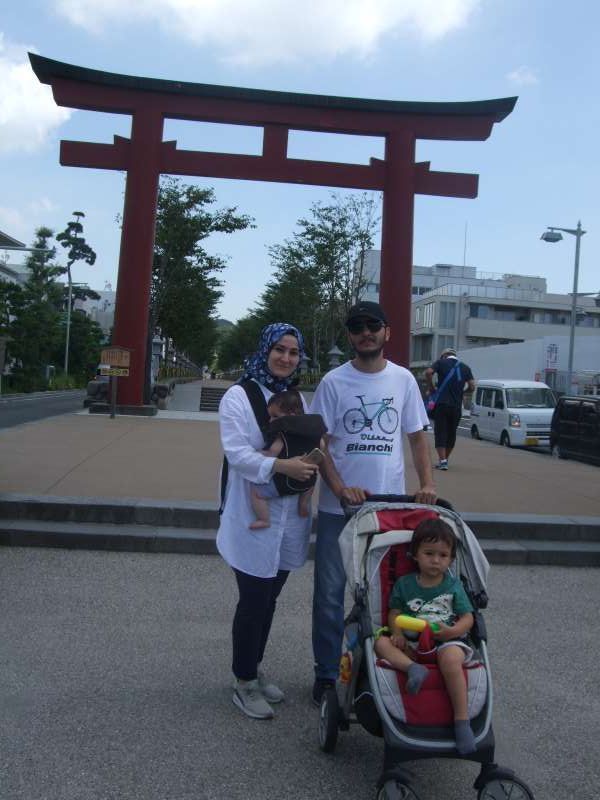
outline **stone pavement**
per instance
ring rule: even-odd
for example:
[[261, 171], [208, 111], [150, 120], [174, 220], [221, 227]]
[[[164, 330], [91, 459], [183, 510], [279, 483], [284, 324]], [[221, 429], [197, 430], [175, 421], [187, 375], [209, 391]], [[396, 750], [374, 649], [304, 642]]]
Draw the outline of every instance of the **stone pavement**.
[[[245, 719], [231, 702], [230, 628], [236, 597], [234, 577], [219, 557], [0, 547], [2, 674], [0, 685], [0, 798], [9, 800], [375, 800], [375, 785], [382, 767], [383, 743], [356, 724], [340, 735], [334, 755], [324, 755], [317, 745], [317, 712], [309, 702], [312, 669], [310, 646], [311, 563], [292, 575], [280, 598], [264, 665], [288, 695], [271, 722]], [[597, 723], [600, 716], [596, 650], [582, 645], [597, 628], [597, 610], [600, 603], [597, 570], [583, 568], [494, 566], [489, 577], [490, 608], [485, 612], [494, 689], [494, 726], [499, 764], [514, 769], [531, 787], [537, 800], [590, 800], [596, 796], [600, 777]], [[476, 800], [472, 785], [479, 768], [467, 762], [436, 760], [410, 763], [419, 800]], [[571, 597], [585, 597], [574, 620]]]
[[[0, 431], [0, 519], [2, 523], [15, 518], [15, 507], [22, 510], [16, 515], [36, 519], [35, 509], [45, 508], [39, 516], [50, 522], [69, 522], [65, 507], [71, 507], [71, 521], [138, 523], [207, 529], [211, 538], [217, 523], [218, 475], [222, 457], [216, 414], [178, 410], [178, 405], [197, 409], [198, 384], [178, 385], [169, 411], [160, 411], [156, 417], [107, 416], [84, 413], [69, 414]], [[593, 465], [552, 459], [548, 454], [505, 448], [489, 443], [459, 437], [449, 471], [434, 474], [440, 496], [448, 499], [479, 536], [512, 538], [517, 530], [520, 539], [550, 540], [562, 540], [562, 550], [572, 550], [573, 540], [581, 540], [580, 563], [600, 563], [600, 469]], [[189, 525], [165, 516], [165, 508], [190, 514]], [[409, 491], [417, 485], [408, 452], [407, 487]], [[94, 517], [91, 508], [103, 507], [103, 520]], [[120, 516], [110, 518], [106, 507], [118, 508]], [[75, 508], [88, 508], [87, 516], [74, 512]], [[193, 519], [193, 511], [203, 516], [199, 525]], [[52, 514], [49, 505], [63, 510]]]

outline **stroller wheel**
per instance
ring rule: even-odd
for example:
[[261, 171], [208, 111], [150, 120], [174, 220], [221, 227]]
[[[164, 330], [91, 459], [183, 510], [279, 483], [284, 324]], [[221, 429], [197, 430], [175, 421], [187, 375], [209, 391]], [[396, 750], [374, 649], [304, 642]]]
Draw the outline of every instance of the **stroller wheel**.
[[321, 749], [325, 752], [330, 753], [334, 751], [337, 741], [338, 733], [339, 703], [336, 688], [330, 688], [325, 691], [322, 696], [319, 712], [319, 742]]
[[379, 789], [377, 795], [377, 800], [419, 800], [418, 796], [409, 785], [399, 780], [388, 780]]
[[513, 778], [507, 778], [503, 779], [494, 779], [486, 783], [479, 791], [477, 796], [478, 800], [534, 800], [534, 797], [530, 789], [523, 783], [517, 779]]

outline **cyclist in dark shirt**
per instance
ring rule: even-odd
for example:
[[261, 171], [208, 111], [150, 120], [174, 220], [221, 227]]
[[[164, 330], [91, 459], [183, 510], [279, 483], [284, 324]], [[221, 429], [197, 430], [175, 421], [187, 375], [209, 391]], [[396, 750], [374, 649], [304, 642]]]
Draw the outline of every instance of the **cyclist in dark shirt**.
[[448, 375], [452, 374], [443, 387], [437, 399], [433, 413], [435, 447], [439, 457], [439, 462], [434, 467], [443, 470], [448, 470], [448, 459], [455, 445], [457, 428], [462, 414], [462, 404], [464, 391], [472, 392], [475, 386], [472, 372], [469, 366], [458, 361], [454, 348], [447, 348], [440, 353], [440, 358], [426, 370], [425, 376], [427, 380], [430, 392], [435, 391], [433, 376], [437, 376], [437, 387], [441, 387]]

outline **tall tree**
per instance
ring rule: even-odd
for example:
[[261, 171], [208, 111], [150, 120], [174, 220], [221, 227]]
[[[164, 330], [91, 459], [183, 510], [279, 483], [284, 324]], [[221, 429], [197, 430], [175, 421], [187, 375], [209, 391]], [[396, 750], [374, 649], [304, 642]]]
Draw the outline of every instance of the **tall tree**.
[[177, 349], [185, 353], [198, 365], [211, 362], [216, 340], [216, 330], [214, 312], [222, 295], [221, 282], [217, 277], [227, 264], [226, 258], [208, 253], [203, 243], [212, 233], [232, 233], [253, 226], [253, 219], [247, 215], [237, 213], [237, 208], [212, 209], [216, 199], [213, 189], [182, 184], [177, 178], [166, 178], [161, 184], [158, 200], [151, 296], [150, 331], [158, 327], [163, 335], [172, 339]]
[[54, 233], [48, 228], [42, 227], [37, 230], [33, 246], [34, 250], [26, 260], [29, 276], [23, 287], [15, 284], [5, 286], [4, 293], [10, 308], [10, 319], [6, 327], [9, 338], [7, 345], [7, 357], [14, 360], [13, 373], [22, 389], [26, 391], [43, 387], [45, 380], [44, 372], [46, 365], [52, 363], [54, 351], [62, 338], [60, 315], [62, 304], [62, 286], [55, 280], [65, 269], [53, 262], [57, 250], [47, 244]]
[[[377, 198], [366, 194], [343, 199], [334, 193], [329, 203], [312, 205], [309, 216], [298, 221], [299, 230], [283, 244], [272, 246], [269, 251], [274, 274], [249, 318], [264, 323], [276, 320], [285, 320], [298, 326], [305, 336], [307, 348], [313, 360], [313, 366], [325, 367], [327, 352], [334, 343], [346, 349], [346, 339], [341, 335], [347, 310], [361, 293], [367, 278], [364, 274], [365, 252], [373, 246], [373, 239], [379, 222]], [[230, 359], [236, 350], [231, 345], [235, 342], [242, 343], [244, 339], [231, 332], [221, 348], [219, 363], [220, 367], [234, 366], [232, 362], [222, 363], [222, 359]]]
[[69, 350], [71, 319], [73, 299], [73, 290], [71, 268], [78, 261], [83, 261], [92, 266], [96, 259], [96, 253], [87, 243], [83, 235], [83, 226], [80, 220], [86, 215], [80, 211], [74, 211], [73, 215], [75, 219], [68, 222], [65, 230], [56, 235], [56, 239], [62, 246], [68, 250], [66, 271], [68, 278], [67, 305], [64, 359], [64, 371], [67, 375], [69, 371]]

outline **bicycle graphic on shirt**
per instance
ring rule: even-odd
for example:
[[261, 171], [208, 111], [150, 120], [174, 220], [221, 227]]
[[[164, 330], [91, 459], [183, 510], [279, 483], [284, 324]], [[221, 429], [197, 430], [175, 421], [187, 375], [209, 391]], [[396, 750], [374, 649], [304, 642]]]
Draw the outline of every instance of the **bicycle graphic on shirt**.
[[[380, 430], [384, 433], [391, 434], [395, 432], [398, 426], [399, 418], [398, 413], [392, 405], [393, 398], [384, 398], [380, 401], [369, 403], [364, 403], [364, 395], [358, 395], [356, 396], [360, 403], [360, 407], [352, 408], [345, 412], [343, 419], [343, 424], [346, 431], [352, 434], [361, 432], [366, 428], [373, 430], [373, 423], [376, 421]], [[370, 415], [368, 408], [376, 407], [374, 412]]]

